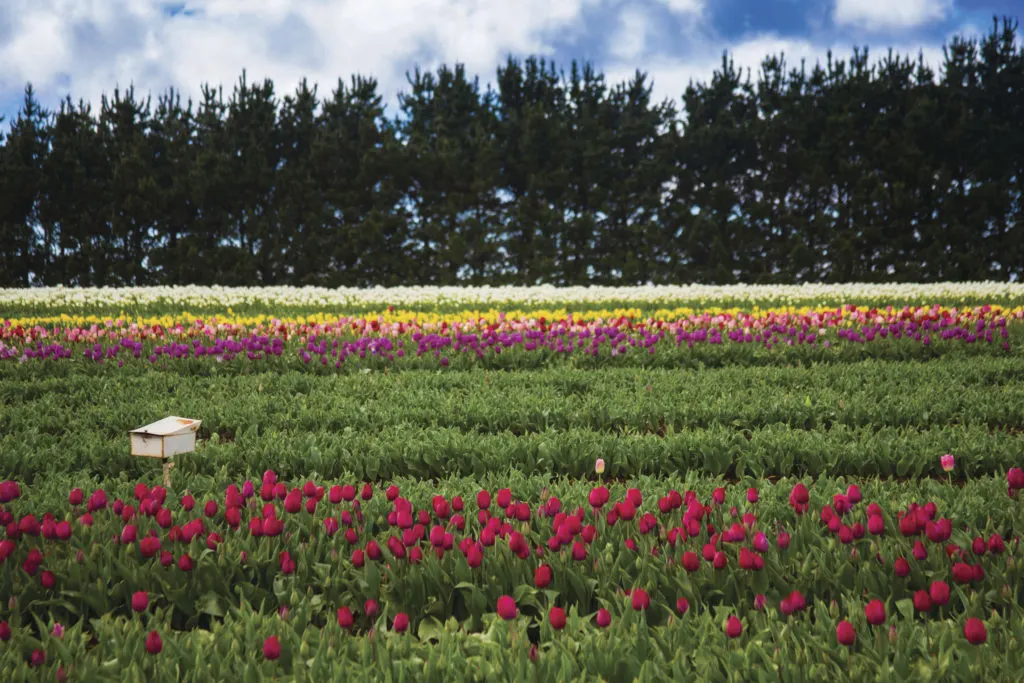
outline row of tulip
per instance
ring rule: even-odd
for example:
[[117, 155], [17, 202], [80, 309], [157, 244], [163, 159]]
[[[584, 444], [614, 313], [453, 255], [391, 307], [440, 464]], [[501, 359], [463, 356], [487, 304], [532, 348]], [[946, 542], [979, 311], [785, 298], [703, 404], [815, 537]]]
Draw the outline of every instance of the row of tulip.
[[22, 307], [38, 310], [76, 311], [91, 308], [133, 308], [166, 305], [192, 309], [261, 306], [310, 310], [382, 308], [388, 306], [427, 309], [490, 306], [547, 307], [568, 305], [603, 306], [625, 302], [649, 306], [737, 304], [749, 308], [753, 306], [833, 305], [839, 303], [874, 305], [935, 302], [951, 305], [975, 301], [1024, 304], [1024, 284], [1009, 282], [952, 282], [929, 284], [893, 284], [871, 283], [782, 285], [708, 285], [609, 287], [558, 287], [547, 285], [527, 287], [445, 287], [427, 286], [360, 289], [356, 288], [280, 287], [210, 287], [200, 286], [121, 288], [68, 288], [0, 289], [0, 308]]
[[455, 361], [459, 367], [533, 365], [560, 360], [613, 363], [638, 356], [643, 364], [660, 352], [674, 365], [679, 350], [726, 347], [756, 347], [762, 350], [807, 348], [809, 353], [827, 357], [835, 350], [853, 347], [856, 354], [880, 355], [917, 354], [955, 345], [1000, 347], [1005, 353], [1011, 350], [1008, 320], [1001, 316], [965, 325], [953, 320], [923, 321], [906, 320], [857, 328], [772, 325], [757, 329], [735, 329], [725, 332], [715, 326], [689, 330], [677, 326], [674, 332], [659, 325], [649, 329], [642, 325], [628, 331], [616, 326], [585, 326], [572, 332], [563, 327], [507, 333], [491, 330], [480, 333], [452, 330], [440, 333], [415, 332], [401, 337], [374, 333], [352, 336], [314, 335], [286, 342], [286, 337], [263, 334], [222, 338], [195, 338], [188, 341], [155, 342], [124, 337], [103, 341], [85, 341], [77, 330], [66, 331], [65, 342], [44, 336], [28, 342], [16, 333], [0, 344], [0, 361], [60, 361], [75, 358], [102, 364], [116, 362], [119, 367], [138, 361], [152, 364], [202, 359], [226, 364], [236, 360], [253, 362], [284, 357], [308, 366], [312, 364], [336, 370], [384, 365], [449, 367]]
[[948, 309], [938, 305], [871, 308], [852, 305], [800, 310], [677, 309], [661, 310], [646, 316], [638, 309], [587, 312], [555, 311], [496, 311], [425, 315], [414, 311], [386, 311], [376, 315], [344, 316], [322, 314], [305, 317], [239, 317], [231, 315], [199, 319], [187, 313], [156, 317], [46, 317], [6, 318], [0, 326], [0, 339], [13, 346], [42, 341], [46, 343], [106, 343], [125, 340], [181, 341], [275, 337], [307, 341], [316, 337], [414, 337], [426, 335], [523, 335], [538, 339], [550, 334], [561, 337], [592, 338], [632, 333], [661, 333], [682, 339], [687, 333], [714, 332], [736, 341], [736, 334], [748, 342], [777, 336], [796, 338], [811, 336], [824, 337], [837, 330], [855, 331], [861, 335], [912, 335], [919, 331], [932, 336], [959, 327], [976, 335], [1024, 320], [1024, 307], [1008, 308], [988, 305]]
[[[260, 670], [317, 666], [311, 650], [360, 653], [359, 641], [415, 652], [391, 637], [438, 641], [462, 651], [470, 633], [519, 641], [525, 665], [557, 664], [572, 642], [608, 642], [607, 632], [627, 636], [633, 657], [598, 662], [605, 677], [653, 646], [651, 641], [683, 646], [692, 653], [676, 663], [683, 671], [726, 673], [736, 654], [747, 667], [759, 658], [791, 675], [793, 663], [771, 656], [772, 646], [809, 655], [813, 645], [842, 658], [897, 670], [920, 657], [938, 678], [956, 671], [998, 678], [1018, 665], [1024, 613], [1020, 509], [1024, 471], [1012, 467], [1003, 477], [975, 480], [960, 490], [938, 483], [904, 485], [875, 481], [749, 482], [714, 488], [698, 480], [644, 480], [615, 484], [520, 479], [512, 486], [478, 489], [470, 479], [441, 485], [406, 480], [389, 486], [309, 480], [287, 484], [269, 470], [260, 478], [177, 495], [159, 486], [66, 489], [59, 480], [28, 488], [10, 480], [0, 484], [0, 665], [89, 670], [96, 662], [81, 644], [110, 636], [128, 658], [163, 657], [164, 642], [174, 643], [172, 667], [200, 632], [249, 660], [261, 652]], [[705, 662], [696, 650], [702, 641], [719, 649]], [[996, 495], [1009, 496], [1009, 505], [990, 505]], [[793, 629], [807, 638], [791, 644]]]

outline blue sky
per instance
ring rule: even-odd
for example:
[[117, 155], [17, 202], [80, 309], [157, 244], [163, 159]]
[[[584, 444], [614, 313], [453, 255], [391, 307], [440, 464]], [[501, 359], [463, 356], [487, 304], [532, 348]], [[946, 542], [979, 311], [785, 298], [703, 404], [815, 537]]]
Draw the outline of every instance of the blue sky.
[[789, 61], [821, 59], [829, 49], [846, 58], [855, 45], [870, 45], [879, 55], [891, 46], [906, 54], [921, 51], [934, 67], [940, 66], [942, 45], [952, 35], [987, 32], [993, 15], [1024, 14], [1024, 0], [514, 0], [66, 0], [2, 0], [0, 13], [0, 113], [9, 120], [17, 111], [25, 83], [31, 81], [48, 107], [68, 94], [98, 104], [101, 94], [133, 83], [142, 92], [160, 93], [170, 86], [195, 95], [204, 81], [231, 87], [245, 67], [252, 77], [272, 77], [281, 92], [289, 90], [305, 75], [326, 90], [354, 73], [374, 75], [389, 102], [405, 84], [405, 73], [417, 65], [427, 68], [460, 60], [486, 83], [506, 54], [542, 54], [566, 65], [572, 57], [592, 61], [614, 81], [624, 80], [638, 67], [653, 76], [658, 96], [677, 99], [691, 79], [707, 80], [727, 49], [738, 64], [755, 68], [766, 54], [785, 52]]

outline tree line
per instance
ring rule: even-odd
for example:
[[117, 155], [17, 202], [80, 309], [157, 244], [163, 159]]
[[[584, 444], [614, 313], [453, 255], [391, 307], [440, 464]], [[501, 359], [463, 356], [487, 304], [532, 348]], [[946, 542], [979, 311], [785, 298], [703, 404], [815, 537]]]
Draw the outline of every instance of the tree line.
[[410, 284], [595, 284], [980, 280], [1024, 277], [1024, 50], [1017, 45], [1017, 21], [1002, 18], [981, 38], [954, 37], [936, 74], [922, 59], [892, 53], [872, 62], [867, 48], [814, 64], [787, 64], [783, 55], [767, 56], [757, 72], [739, 70], [727, 55], [708, 82], [690, 84], [679, 101], [657, 101], [645, 72], [614, 84], [592, 66], [573, 62], [567, 71], [542, 58], [508, 59], [485, 88], [460, 65], [412, 73], [392, 117], [373, 77], [355, 76], [326, 93], [305, 81], [281, 96], [269, 80], [252, 82], [243, 74], [231, 92], [205, 85], [195, 103], [171, 89], [155, 98], [117, 89], [95, 107], [69, 96], [52, 112], [41, 106], [31, 84], [0, 145], [0, 286], [197, 284], [362, 286]]

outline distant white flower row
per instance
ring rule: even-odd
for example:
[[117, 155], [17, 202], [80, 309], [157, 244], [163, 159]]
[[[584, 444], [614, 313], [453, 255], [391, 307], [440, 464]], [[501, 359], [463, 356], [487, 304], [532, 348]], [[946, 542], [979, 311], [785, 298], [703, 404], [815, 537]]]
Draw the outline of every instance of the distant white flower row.
[[582, 287], [533, 286], [529, 287], [397, 287], [393, 288], [245, 287], [196, 286], [121, 288], [72, 288], [0, 289], [0, 316], [5, 306], [29, 306], [57, 310], [74, 310], [93, 307], [126, 308], [164, 303], [184, 308], [236, 307], [248, 305], [342, 309], [348, 308], [417, 307], [448, 304], [477, 307], [561, 307], [576, 304], [658, 306], [706, 306], [720, 303], [774, 305], [810, 304], [835, 305], [839, 303], [864, 304], [909, 301], [956, 305], [968, 299], [1024, 302], [1024, 283], [961, 282], [933, 284], [831, 284], [777, 285]]

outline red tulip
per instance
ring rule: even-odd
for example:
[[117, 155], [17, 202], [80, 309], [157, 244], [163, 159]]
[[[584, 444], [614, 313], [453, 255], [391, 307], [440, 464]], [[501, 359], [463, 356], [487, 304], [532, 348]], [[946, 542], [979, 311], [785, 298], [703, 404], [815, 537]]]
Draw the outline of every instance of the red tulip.
[[69, 503], [74, 506], [81, 505], [84, 499], [84, 491], [80, 488], [75, 488], [70, 491], [69, 496]]
[[985, 625], [980, 619], [971, 617], [965, 621], [964, 628], [964, 635], [968, 642], [973, 645], [979, 645], [985, 643], [987, 639], [987, 631]]
[[393, 626], [394, 631], [398, 633], [403, 633], [408, 629], [409, 623], [409, 618], [407, 614], [400, 612], [394, 617]]
[[354, 622], [354, 618], [351, 610], [348, 606], [340, 607], [337, 612], [337, 619], [338, 625], [342, 628], [347, 629], [351, 628]]
[[146, 635], [145, 648], [148, 653], [154, 655], [159, 654], [162, 650], [163, 645], [161, 637], [157, 631], [151, 631]]
[[471, 568], [479, 567], [482, 563], [483, 556], [481, 548], [478, 543], [473, 543], [466, 554], [467, 563]]
[[780, 601], [780, 612], [787, 616], [792, 613], [802, 611], [806, 606], [806, 601], [803, 595], [798, 590], [794, 590], [785, 598]]
[[906, 515], [900, 519], [899, 524], [900, 531], [902, 535], [907, 537], [916, 535], [919, 533], [918, 524], [916, 517], [912, 515]]
[[856, 637], [853, 625], [848, 620], [843, 620], [836, 626], [836, 634], [837, 640], [841, 645], [850, 646], [855, 642]]
[[0, 621], [0, 641], [4, 642], [9, 641], [12, 636], [12, 631], [10, 626], [7, 621]]
[[647, 610], [650, 606], [650, 600], [649, 596], [645, 590], [638, 588], [633, 590], [631, 595], [632, 603], [632, 608], [636, 611]]
[[46, 660], [46, 655], [44, 650], [40, 649], [36, 649], [31, 653], [30, 660], [30, 665], [36, 668], [40, 667], [44, 665]]
[[188, 572], [192, 570], [194, 565], [192, 558], [188, 554], [184, 554], [179, 558], [178, 562], [178, 566], [181, 571]]
[[637, 515], [637, 507], [629, 501], [625, 501], [621, 503], [615, 503], [615, 511], [618, 515], [618, 518], [630, 521]]
[[866, 604], [864, 609], [866, 618], [869, 624], [877, 626], [885, 622], [886, 616], [885, 608], [884, 604], [881, 600], [875, 599]]
[[41, 575], [40, 579], [42, 587], [49, 590], [55, 587], [56, 581], [56, 577], [54, 573], [48, 570], [44, 570]]
[[963, 584], [970, 583], [974, 578], [974, 572], [971, 566], [965, 563], [959, 562], [954, 564], [952, 571], [952, 576], [955, 582]]
[[1004, 552], [1005, 548], [1004, 539], [998, 534], [992, 534], [988, 541], [988, 549], [990, 553], [998, 554]]
[[144, 591], [139, 591], [134, 593], [131, 600], [131, 606], [133, 611], [138, 612], [144, 612], [148, 607], [149, 601], [147, 593]]
[[339, 485], [332, 485], [328, 491], [328, 499], [330, 503], [335, 504], [340, 504], [342, 500], [342, 487]]
[[274, 660], [278, 659], [281, 653], [281, 647], [279, 639], [276, 635], [268, 637], [264, 642], [263, 647], [263, 653], [266, 660]]
[[685, 614], [689, 609], [689, 605], [688, 600], [684, 597], [679, 597], [676, 602], [676, 611], [681, 615]]
[[850, 500], [843, 494], [835, 494], [833, 498], [833, 506], [837, 514], [841, 516], [850, 510], [852, 506]]
[[598, 627], [604, 628], [610, 625], [611, 620], [611, 616], [607, 609], [602, 608], [597, 611], [596, 617], [596, 622]]
[[212, 500], [208, 500], [205, 504], [204, 509], [204, 514], [207, 518], [211, 518], [217, 514], [218, 510], [218, 506], [216, 502]]
[[859, 503], [862, 499], [862, 494], [859, 486], [855, 484], [851, 484], [848, 488], [846, 493], [846, 497], [850, 500], [851, 503], [855, 504]]
[[759, 498], [758, 491], [756, 488], [748, 488], [746, 496], [748, 502], [752, 504], [757, 502]]
[[908, 561], [904, 558], [900, 557], [894, 563], [894, 572], [897, 577], [904, 578], [909, 575], [911, 569]]
[[497, 602], [497, 612], [500, 617], [505, 620], [511, 620], [515, 619], [518, 613], [517, 605], [512, 597], [507, 595], [502, 595]]
[[609, 491], [603, 486], [599, 486], [591, 490], [588, 497], [588, 501], [591, 507], [597, 509], [601, 508], [609, 499]]
[[280, 552], [279, 557], [279, 561], [281, 572], [286, 575], [289, 575], [294, 573], [297, 567], [297, 565], [290, 555], [288, 550]]
[[553, 576], [552, 568], [548, 565], [542, 563], [535, 571], [535, 584], [537, 588], [546, 588], [551, 583]]
[[944, 581], [934, 581], [929, 588], [929, 595], [933, 604], [940, 606], [947, 604], [950, 594], [950, 588]]
[[913, 602], [915, 610], [921, 612], [926, 612], [930, 610], [932, 606], [932, 601], [927, 590], [917, 590], [913, 597]]
[[789, 504], [793, 507], [797, 514], [802, 514], [806, 512], [808, 508], [809, 496], [809, 492], [806, 486], [802, 483], [797, 483], [792, 490], [789, 499]]
[[564, 609], [560, 607], [551, 607], [549, 614], [549, 621], [552, 627], [556, 630], [560, 630], [564, 628], [566, 624], [566, 615]]
[[700, 562], [698, 556], [693, 551], [687, 551], [682, 555], [681, 563], [685, 570], [692, 573], [699, 569]]
[[1008, 471], [1007, 476], [1008, 485], [1011, 490], [1018, 490], [1024, 488], [1024, 470], [1018, 467], [1013, 467]]
[[741, 621], [735, 616], [730, 616], [727, 621], [725, 631], [729, 638], [738, 638], [742, 633], [743, 627]]
[[379, 605], [377, 601], [373, 599], [367, 599], [364, 604], [364, 612], [368, 618], [372, 619], [376, 617], [379, 612]]

